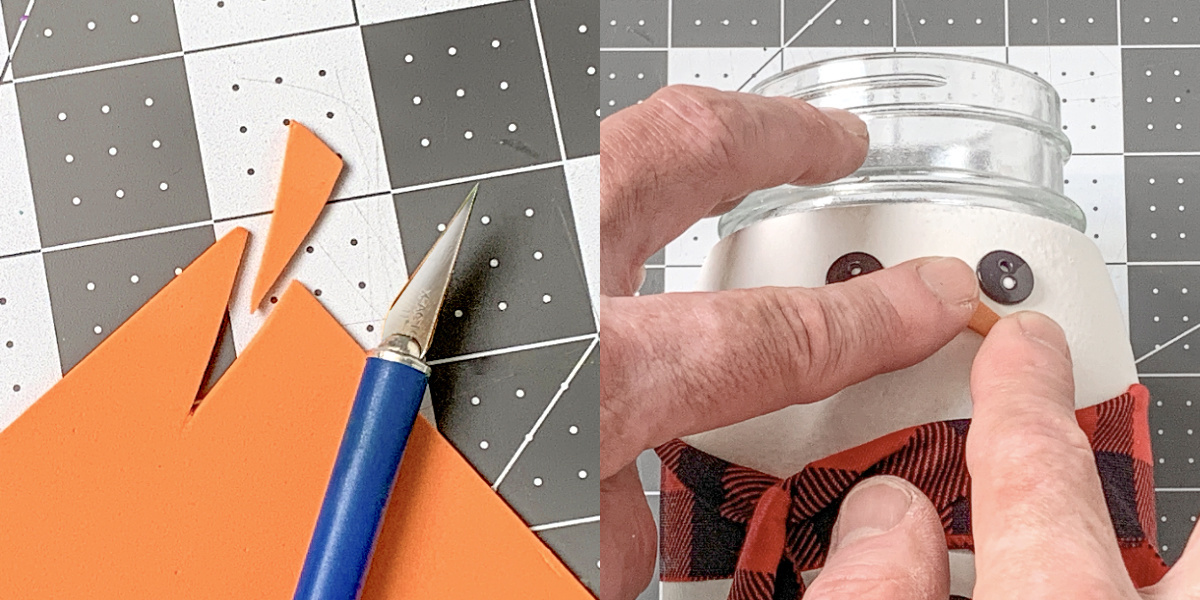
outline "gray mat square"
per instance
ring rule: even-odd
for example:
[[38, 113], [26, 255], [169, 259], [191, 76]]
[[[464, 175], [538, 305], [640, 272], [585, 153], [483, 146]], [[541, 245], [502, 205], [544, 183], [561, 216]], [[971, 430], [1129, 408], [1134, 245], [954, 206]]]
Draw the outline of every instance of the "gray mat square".
[[211, 217], [183, 59], [178, 58], [16, 84], [16, 89], [42, 246], [49, 246], [202, 221]]
[[397, 188], [559, 160], [560, 156], [531, 9], [528, 1], [518, 0], [363, 27], [363, 36], [392, 187]]
[[897, 21], [897, 42], [899, 46], [1003, 46], [1005, 42], [1004, 0], [957, 0], [950, 2], [943, 0], [905, 0], [898, 4]]
[[600, 73], [603, 78], [600, 83], [601, 115], [605, 117], [622, 109], [634, 105], [650, 96], [659, 89], [667, 85], [668, 53], [655, 51], [624, 52], [612, 51], [602, 51], [600, 59]]
[[[590, 333], [595, 329], [574, 226], [574, 219], [562, 168], [555, 167], [480, 181], [478, 195], [428, 358], [435, 359]], [[437, 228], [449, 220], [474, 183], [465, 183], [399, 194], [394, 198], [406, 263], [414, 269], [440, 233]]]
[[665, 268], [650, 268], [646, 270], [645, 279], [641, 287], [638, 291], [639, 295], [647, 295], [663, 293], [665, 288]]
[[1200, 201], [1200, 157], [1164, 156], [1126, 157], [1126, 196], [1128, 260], [1133, 261], [1200, 261]]
[[[12, 62], [12, 72], [17, 78], [164, 54], [181, 50], [174, 5], [171, 0], [123, 0], [119, 2], [79, 2], [47, 1], [35, 3], [27, 21]], [[23, 15], [29, 3], [24, 0], [6, 0], [3, 4], [3, 18], [11, 49]]]
[[1190, 0], [1121, 0], [1121, 16], [1122, 40], [1124, 44], [1150, 45], [1161, 44], [1193, 44], [1200, 43], [1200, 3]]
[[538, 12], [566, 154], [569, 159], [599, 153], [599, 91], [601, 76], [599, 72], [599, 38], [601, 28], [595, 2], [588, 0], [539, 0]]
[[601, 29], [600, 46], [607, 48], [646, 47], [665, 48], [667, 43], [668, 0], [604, 0], [600, 3]]
[[1166, 346], [1169, 341], [1200, 323], [1200, 266], [1154, 266], [1132, 265], [1128, 268], [1131, 339], [1135, 357], [1145, 357], [1158, 346], [1163, 346], [1156, 353], [1144, 359], [1138, 366], [1141, 373], [1200, 373], [1200, 336], [1192, 334]]
[[430, 381], [430, 392], [438, 427], [489, 483], [493, 483], [516, 451], [523, 438], [532, 428], [579, 360], [590, 341], [582, 341], [438, 365], [433, 369]]
[[1155, 460], [1155, 485], [1161, 487], [1200, 487], [1200, 410], [1200, 378], [1185, 377], [1171, 378], [1153, 377], [1142, 381], [1151, 392], [1150, 419], [1150, 434]]
[[1045, 0], [1009, 0], [1010, 45], [1115, 45], [1118, 39], [1117, 0], [1056, 0], [1052, 3]]
[[1197, 516], [1200, 512], [1200, 492], [1160, 492], [1156, 494], [1157, 512], [1159, 516], [1158, 529], [1158, 551], [1168, 564], [1174, 564], [1180, 555], [1193, 529], [1197, 524]]
[[[892, 0], [843, 0], [834, 4], [793, 42], [790, 46], [825, 47], [840, 47], [893, 46]], [[823, 0], [784, 0], [784, 41], [791, 39], [827, 2]]]
[[1153, 49], [1125, 49], [1122, 53], [1122, 63], [1125, 113], [1125, 150], [1130, 151], [1200, 151], [1200, 49]]
[[780, 8], [778, 0], [740, 0], [736, 3], [725, 0], [673, 0], [672, 47], [761, 47], [780, 46]]
[[546, 524], [599, 515], [599, 433], [598, 429], [600, 380], [598, 352], [593, 351], [545, 419], [540, 428], [497, 490], [530, 525]]
[[[157, 292], [174, 278], [176, 268], [185, 268], [214, 242], [214, 232], [210, 225], [171, 232], [44, 253], [46, 275], [62, 367], [65, 373], [73, 367]], [[99, 325], [100, 334], [94, 330]]]

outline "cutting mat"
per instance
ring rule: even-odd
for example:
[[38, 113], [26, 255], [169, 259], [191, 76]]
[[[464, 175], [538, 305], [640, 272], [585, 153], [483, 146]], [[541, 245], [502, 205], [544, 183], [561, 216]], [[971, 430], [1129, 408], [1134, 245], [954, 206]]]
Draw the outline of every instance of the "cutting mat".
[[[1155, 455], [1160, 551], [1169, 561], [1177, 557], [1200, 511], [1200, 340], [1200, 216], [1200, 3], [1190, 0], [706, 0], [603, 0], [601, 7], [601, 101], [606, 115], [646, 97], [661, 86], [680, 82], [735, 90], [786, 69], [819, 59], [868, 52], [921, 49], [986, 57], [1034, 71], [1054, 84], [1062, 95], [1064, 131], [1072, 140], [1075, 152], [1065, 171], [1065, 190], [1088, 214], [1088, 234], [1101, 248], [1127, 316], [1141, 378], [1152, 392], [1151, 427]], [[702, 221], [651, 259], [642, 293], [693, 290], [706, 253], [717, 242], [716, 221]], [[658, 462], [649, 452], [639, 460], [648, 499], [657, 513]], [[655, 584], [641, 598], [658, 598]]]
[[[244, 273], [254, 273], [270, 219], [289, 119], [298, 119], [344, 157], [346, 168], [322, 217], [275, 290], [299, 278], [365, 348], [379, 342], [378, 325], [395, 293], [475, 181], [483, 184], [431, 355], [435, 368], [431, 390], [439, 427], [571, 568], [593, 588], [598, 574], [598, 371], [594, 299], [598, 241], [598, 22], [595, 2], [462, 0], [133, 0], [125, 1], [3, 0], [0, 56], [7, 57], [0, 78], [0, 428], [8, 424], [225, 231], [241, 226], [253, 233]], [[211, 384], [247, 344], [272, 307], [249, 314], [247, 278], [235, 293]]]

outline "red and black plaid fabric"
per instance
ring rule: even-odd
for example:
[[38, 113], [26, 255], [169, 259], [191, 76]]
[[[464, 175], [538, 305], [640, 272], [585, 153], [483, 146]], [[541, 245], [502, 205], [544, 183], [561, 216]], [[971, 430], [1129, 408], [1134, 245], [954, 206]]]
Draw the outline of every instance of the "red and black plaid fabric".
[[[970, 516], [970, 478], [966, 467], [964, 450], [969, 419], [934, 423], [903, 430], [811, 464], [791, 477], [780, 479], [706, 454], [677, 439], [656, 449], [662, 460], [661, 517], [661, 579], [669, 583], [733, 579], [729, 600], [793, 600], [803, 597], [802, 572], [822, 567], [828, 550], [831, 531], [843, 497], [858, 481], [876, 475], [894, 475], [912, 482], [929, 497], [941, 516], [949, 549], [973, 550]], [[1167, 569], [1157, 552], [1152, 463], [1148, 425], [1149, 391], [1142, 385], [1133, 385], [1125, 394], [1102, 404], [1077, 411], [1077, 419], [1092, 444], [1104, 493], [1125, 563], [1134, 583], [1140, 587], [1157, 582]]]

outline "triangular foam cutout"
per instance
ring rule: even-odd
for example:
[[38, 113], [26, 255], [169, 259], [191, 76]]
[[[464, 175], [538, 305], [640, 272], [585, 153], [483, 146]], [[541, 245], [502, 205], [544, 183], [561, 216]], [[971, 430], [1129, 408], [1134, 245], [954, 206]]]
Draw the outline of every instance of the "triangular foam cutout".
[[295, 120], [290, 120], [288, 137], [280, 182], [261, 264], [255, 280], [251, 298], [251, 310], [253, 313], [263, 301], [315, 223], [330, 195], [343, 166], [343, 160], [310, 131]]
[[[226, 236], [165, 288], [11, 426], [0, 433], [0, 598], [205, 600], [218, 599], [291, 599], [362, 369], [365, 353], [302, 285], [293, 282], [253, 340], [190, 416], [189, 411], [220, 323], [246, 233], [239, 231]], [[493, 599], [584, 600], [591, 595], [426, 420], [414, 427], [362, 600]]]

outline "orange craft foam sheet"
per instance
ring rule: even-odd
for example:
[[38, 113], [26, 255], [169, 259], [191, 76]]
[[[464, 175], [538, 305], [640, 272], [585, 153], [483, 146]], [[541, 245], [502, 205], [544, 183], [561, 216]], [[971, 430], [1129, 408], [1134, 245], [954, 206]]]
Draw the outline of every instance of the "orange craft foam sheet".
[[[365, 361], [364, 352], [301, 283], [292, 282], [252, 342], [201, 402], [193, 406], [228, 304], [248, 235], [240, 228], [223, 237], [146, 304], [0, 435], [0, 599], [291, 599]], [[421, 417], [412, 432], [363, 593], [364, 600], [435, 599], [586, 599], [590, 593], [435, 429]]]

